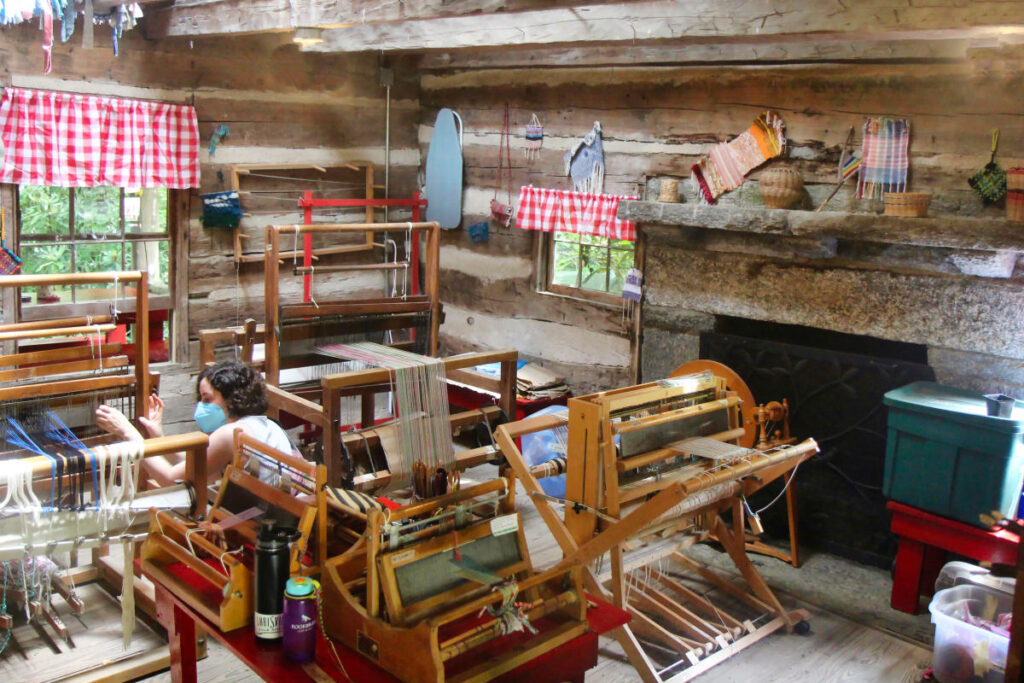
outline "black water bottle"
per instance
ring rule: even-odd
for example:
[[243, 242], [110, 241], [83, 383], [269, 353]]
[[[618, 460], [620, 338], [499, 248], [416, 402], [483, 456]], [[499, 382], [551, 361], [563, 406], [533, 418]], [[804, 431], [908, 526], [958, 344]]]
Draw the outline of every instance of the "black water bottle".
[[254, 629], [257, 640], [265, 642], [278, 641], [282, 638], [282, 616], [284, 609], [284, 593], [289, 575], [289, 545], [295, 533], [293, 529], [277, 527], [272, 520], [264, 520], [255, 543], [255, 604]]

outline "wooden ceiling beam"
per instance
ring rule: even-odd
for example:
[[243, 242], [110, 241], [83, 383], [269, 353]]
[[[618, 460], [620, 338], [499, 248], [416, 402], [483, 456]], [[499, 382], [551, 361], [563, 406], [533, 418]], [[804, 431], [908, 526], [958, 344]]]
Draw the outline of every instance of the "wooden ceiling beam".
[[964, 37], [962, 30], [942, 32], [901, 33], [897, 35], [876, 36], [869, 39], [846, 36], [838, 40], [834, 34], [814, 36], [772, 36], [763, 39], [653, 41], [629, 46], [611, 45], [535, 47], [495, 49], [436, 50], [424, 53], [417, 64], [424, 71], [590, 66], [674, 65], [743, 64], [759, 63], [798, 64], [853, 62], [944, 62], [964, 60], [973, 50], [1019, 45], [1024, 41], [1024, 34]]
[[960, 30], [982, 28], [1011, 32], [1024, 30], [1024, 3], [1001, 0], [938, 0], [920, 5], [892, 0], [862, 0], [853, 3], [836, 0], [656, 0], [644, 2], [580, 6], [412, 20], [381, 24], [358, 23], [331, 29], [301, 29], [295, 33], [303, 50], [329, 52], [454, 50], [461, 49], [605, 43], [631, 45], [648, 41], [705, 38], [791, 36], [805, 34], [826, 34], [839, 41], [850, 35], [883, 35], [891, 32]]
[[458, 16], [528, 11], [540, 8], [586, 6], [610, 3], [621, 4], [622, 0], [557, 0], [546, 2], [539, 0], [462, 0], [455, 2], [444, 0], [403, 0], [399, 2], [381, 2], [377, 0], [176, 0], [171, 5], [147, 11], [144, 21], [147, 38], [193, 37], [293, 30], [297, 28], [337, 28], [357, 24], [364, 25]]

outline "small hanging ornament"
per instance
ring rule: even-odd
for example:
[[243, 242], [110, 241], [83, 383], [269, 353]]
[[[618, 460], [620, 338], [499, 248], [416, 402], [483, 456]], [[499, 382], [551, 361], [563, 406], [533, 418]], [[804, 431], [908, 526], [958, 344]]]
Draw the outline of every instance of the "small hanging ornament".
[[636, 268], [632, 268], [627, 272], [625, 282], [622, 289], [623, 309], [622, 317], [624, 326], [633, 321], [637, 304], [641, 301], [642, 297], [643, 276], [641, 271]]
[[525, 127], [524, 157], [529, 161], [533, 161], [539, 158], [539, 154], [543, 143], [543, 128], [536, 114], [537, 113], [533, 113], [529, 122]]

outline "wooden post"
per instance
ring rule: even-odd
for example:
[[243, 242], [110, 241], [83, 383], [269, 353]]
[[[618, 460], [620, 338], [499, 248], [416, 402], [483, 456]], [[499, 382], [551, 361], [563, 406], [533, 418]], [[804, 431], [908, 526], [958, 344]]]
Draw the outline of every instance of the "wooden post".
[[136, 381], [135, 418], [148, 417], [148, 400], [151, 390], [149, 370], [149, 307], [148, 272], [141, 270], [136, 287], [135, 348], [135, 359]]
[[275, 226], [266, 226], [265, 286], [265, 368], [265, 377], [268, 384], [278, 387], [280, 379], [279, 373], [280, 369], [279, 358], [280, 351], [278, 306], [279, 286], [279, 233]]

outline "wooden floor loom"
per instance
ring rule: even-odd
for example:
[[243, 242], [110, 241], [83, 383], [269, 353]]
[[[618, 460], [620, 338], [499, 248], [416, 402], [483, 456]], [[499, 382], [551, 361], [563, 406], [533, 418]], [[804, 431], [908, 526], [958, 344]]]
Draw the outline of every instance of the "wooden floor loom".
[[[439, 296], [439, 254], [440, 228], [436, 222], [373, 224], [374, 231], [407, 234], [405, 256], [399, 261], [397, 241], [388, 239], [374, 244], [385, 252], [385, 258], [374, 262], [315, 264], [307, 257], [300, 266], [297, 260], [292, 261], [292, 275], [303, 278], [303, 302], [283, 304], [279, 261], [283, 235], [297, 241], [301, 235], [366, 235], [368, 224], [271, 225], [266, 228], [267, 256], [265, 264], [265, 372], [268, 385], [282, 386], [282, 369], [330, 364], [335, 361], [314, 352], [318, 340], [350, 341], [355, 339], [378, 342], [431, 356], [436, 355], [438, 328], [442, 314]], [[335, 301], [315, 300], [316, 274], [362, 272], [384, 272], [394, 277], [394, 285], [381, 297]], [[424, 252], [423, 293], [419, 288], [419, 255], [413, 252], [413, 233], [425, 237]], [[389, 248], [395, 256], [390, 262], [386, 257]]]
[[[706, 372], [570, 399], [567, 419], [556, 414], [498, 426], [497, 442], [565, 554], [557, 569], [594, 561], [609, 553], [606, 572], [590, 567], [583, 576], [588, 589], [603, 593], [634, 616], [630, 625], [614, 633], [644, 682], [687, 681], [780, 628], [803, 630], [806, 612], [785, 610], [744, 553], [744, 510], [746, 497], [793, 470], [818, 450], [813, 440], [756, 450], [732, 444], [745, 434], [737, 395], [726, 390], [725, 380]], [[526, 434], [567, 426], [566, 456], [530, 468], [514, 442]], [[687, 556], [682, 550], [713, 535], [726, 550], [743, 580], [743, 585], [733, 583]], [[565, 471], [564, 519], [553, 508], [537, 479]], [[732, 511], [731, 524], [722, 519], [725, 512]]]
[[[150, 505], [202, 510], [206, 503], [206, 486], [192, 487], [189, 483], [206, 480], [206, 435], [200, 433], [155, 439], [136, 444], [112, 444], [113, 438], [96, 427], [95, 411], [100, 402], [113, 405], [130, 417], [143, 416], [149, 395], [158, 385], [158, 376], [150, 372], [147, 335], [136, 333], [131, 358], [121, 343], [107, 341], [107, 335], [126, 322], [145, 332], [148, 328], [148, 275], [143, 271], [51, 275], [20, 275], [0, 277], [0, 287], [15, 288], [17, 301], [26, 287], [69, 287], [79, 292], [106, 285], [111, 290], [109, 314], [69, 316], [65, 305], [53, 304], [58, 317], [0, 324], [0, 339], [5, 353], [0, 354], [0, 466], [0, 488], [7, 497], [0, 509], [0, 557], [6, 561], [33, 558], [27, 563], [60, 567], [56, 554], [71, 553], [66, 571], [55, 571], [50, 578], [52, 591], [63, 596], [74, 613], [81, 613], [84, 606], [70, 587], [100, 578], [116, 594], [126, 585], [120, 563], [108, 557], [108, 544], [142, 539], [139, 525]], [[137, 494], [139, 480], [130, 474], [138, 469], [139, 458], [183, 453], [186, 459], [188, 485]], [[26, 594], [33, 617], [41, 614], [56, 634], [70, 643], [67, 632], [47, 602]], [[133, 598], [139, 609], [155, 615], [152, 592], [136, 585]], [[93, 549], [91, 565], [78, 565], [78, 550]], [[13, 618], [0, 614], [0, 627], [11, 627]], [[166, 652], [163, 661], [153, 661], [153, 667], [166, 666]], [[7, 594], [20, 600], [18, 589]], [[123, 295], [132, 286], [135, 294]]]
[[[377, 395], [388, 391], [388, 372], [350, 373], [337, 357], [317, 350], [332, 343], [364, 340], [429, 356], [436, 355], [438, 326], [441, 318], [438, 273], [440, 236], [438, 223], [412, 223], [268, 226], [265, 271], [266, 325], [258, 326], [251, 320], [241, 327], [207, 330], [200, 333], [200, 360], [205, 366], [218, 358], [217, 348], [228, 344], [234, 356], [264, 369], [271, 417], [294, 418], [287, 426], [303, 423], [312, 427], [313, 440], [321, 447], [329, 484], [372, 490], [388, 484], [389, 471], [384, 460], [372, 456], [380, 449]], [[502, 416], [511, 415], [515, 405], [515, 352], [465, 354], [444, 362], [449, 378], [496, 393], [496, 406], [451, 416], [455, 431], [472, 431], [480, 423], [489, 437]], [[368, 224], [375, 232], [405, 235], [404, 260], [399, 261], [396, 242], [388, 238], [373, 245], [395, 255], [393, 261], [315, 265], [308, 258], [299, 266], [297, 245], [300, 236], [366, 235]], [[370, 270], [396, 274], [408, 271], [402, 292], [393, 291], [391, 296], [336, 301], [314, 300], [313, 274]], [[294, 240], [292, 272], [304, 279], [304, 303], [283, 303], [279, 257], [282, 253], [282, 238]], [[499, 362], [502, 370], [499, 379], [484, 378], [467, 370], [477, 365]], [[423, 294], [419, 293], [419, 258], [412, 235], [424, 236]], [[484, 449], [465, 456], [480, 463], [498, 454], [491, 442]], [[360, 397], [355, 417], [349, 420], [341, 407], [352, 397]], [[344, 464], [355, 458], [362, 478], [355, 482], [355, 468]], [[263, 344], [263, 360], [254, 351]], [[342, 435], [357, 426], [359, 431]]]
[[261, 520], [271, 519], [278, 525], [295, 529], [299, 539], [291, 545], [291, 575], [318, 575], [330, 552], [337, 553], [352, 545], [351, 535], [328, 539], [328, 508], [324, 467], [276, 450], [250, 437], [239, 428], [235, 433], [235, 455], [225, 472], [207, 520], [198, 523], [174, 512], [153, 510], [150, 514], [149, 534], [141, 550], [142, 569], [226, 632], [243, 627], [252, 622], [254, 604], [253, 549]]

